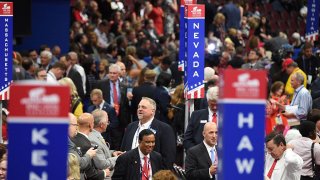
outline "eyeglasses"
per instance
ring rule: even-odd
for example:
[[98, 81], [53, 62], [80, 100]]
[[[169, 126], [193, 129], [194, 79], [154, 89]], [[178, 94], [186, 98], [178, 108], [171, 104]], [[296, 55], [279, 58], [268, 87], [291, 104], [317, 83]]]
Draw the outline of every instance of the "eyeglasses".
[[70, 123], [70, 125], [78, 127], [79, 125], [78, 124], [74, 124]]

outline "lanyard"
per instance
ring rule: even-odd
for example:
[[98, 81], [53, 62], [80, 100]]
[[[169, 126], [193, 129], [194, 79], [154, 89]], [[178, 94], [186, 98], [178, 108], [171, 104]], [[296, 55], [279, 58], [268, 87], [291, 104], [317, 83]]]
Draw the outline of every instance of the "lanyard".
[[299, 93], [303, 88], [303, 86], [295, 95], [292, 102], [291, 101], [291, 105], [294, 105], [294, 103]]
[[[136, 130], [135, 141], [136, 139], [135, 143], [135, 147], [134, 148], [138, 146], [139, 135], [140, 131], [140, 127], [138, 124], [138, 129]], [[148, 126], [150, 127], [146, 128], [146, 129], [150, 129], [151, 125]], [[143, 130], [142, 128], [141, 130]]]

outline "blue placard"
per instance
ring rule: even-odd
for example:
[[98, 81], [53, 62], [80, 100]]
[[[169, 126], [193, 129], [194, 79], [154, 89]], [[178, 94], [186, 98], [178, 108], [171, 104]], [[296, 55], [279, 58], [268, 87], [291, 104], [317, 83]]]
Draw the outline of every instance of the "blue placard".
[[[47, 179], [62, 180], [67, 178], [67, 151], [68, 153], [67, 144], [68, 144], [67, 140], [68, 124], [44, 124], [36, 123], [38, 124], [22, 123], [9, 123], [8, 126], [9, 131], [8, 137], [12, 137], [8, 145], [8, 150], [9, 154], [8, 159], [8, 168], [9, 170], [7, 176], [8, 180], [18, 180], [41, 179]], [[9, 155], [14, 154], [15, 156]]]
[[308, 0], [308, 10], [307, 17], [306, 22], [307, 20], [306, 29], [306, 33], [305, 35], [307, 40], [311, 41], [315, 41], [316, 40], [319, 33], [319, 10], [320, 6], [319, 6], [320, 1], [318, 0]]
[[12, 82], [12, 65], [13, 59], [12, 61], [13, 53], [12, 46], [14, 45], [12, 44], [13, 38], [13, 3], [11, 2], [0, 2], [0, 60], [0, 100], [8, 100], [9, 98], [9, 87]]
[[[187, 41], [185, 41], [185, 86], [187, 93], [187, 99], [195, 99], [204, 97], [204, 83], [203, 85], [204, 77], [204, 65], [205, 43], [204, 36], [205, 28], [204, 9], [204, 5], [185, 5], [185, 13], [189, 13], [189, 15], [185, 17], [185, 36], [187, 37]], [[195, 14], [192, 13], [198, 13], [202, 15], [199, 17], [191, 17]]]
[[241, 103], [219, 103], [219, 110], [221, 117], [223, 120], [218, 123], [219, 127], [218, 150], [219, 159], [218, 168], [218, 180], [228, 180], [235, 179], [239, 180], [258, 179], [263, 179], [264, 167], [264, 135], [265, 127], [264, 129], [265, 117], [265, 105], [262, 103], [253, 104]]

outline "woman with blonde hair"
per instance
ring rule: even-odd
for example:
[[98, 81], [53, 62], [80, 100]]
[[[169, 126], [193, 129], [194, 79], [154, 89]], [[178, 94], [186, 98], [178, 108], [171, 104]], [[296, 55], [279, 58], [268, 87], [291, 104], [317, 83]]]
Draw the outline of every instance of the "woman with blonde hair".
[[71, 153], [69, 153], [68, 156], [68, 175], [67, 180], [80, 180], [80, 165], [76, 155], [75, 155]]
[[68, 86], [70, 89], [71, 98], [70, 111], [72, 113], [78, 118], [83, 112], [83, 105], [81, 101], [81, 99], [78, 94], [77, 89], [75, 85], [71, 79], [67, 77], [65, 77], [59, 80], [59, 84]]
[[108, 77], [108, 71], [109, 63], [107, 59], [101, 59], [100, 63], [99, 64], [99, 69], [98, 67], [99, 75], [98, 73], [99, 77], [99, 80], [107, 79]]

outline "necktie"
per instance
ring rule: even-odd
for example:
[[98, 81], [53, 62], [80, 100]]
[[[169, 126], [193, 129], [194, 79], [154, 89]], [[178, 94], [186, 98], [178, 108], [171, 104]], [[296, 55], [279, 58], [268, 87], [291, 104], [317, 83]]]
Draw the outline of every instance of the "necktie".
[[144, 164], [142, 170], [142, 178], [140, 179], [144, 180], [148, 180], [149, 179], [149, 175], [148, 162], [148, 157], [146, 156], [144, 156]]
[[114, 81], [113, 84], [113, 101], [115, 110], [118, 116], [119, 112], [119, 108], [118, 97], [116, 86], [116, 84]]
[[210, 151], [211, 158], [212, 164], [214, 164], [215, 158], [215, 154], [214, 149], [213, 147]]
[[272, 175], [272, 174], [277, 162], [277, 160], [275, 159], [267, 175], [270, 179]]
[[212, 119], [212, 123], [213, 122], [217, 124], [217, 114], [215, 113], [213, 113]]

